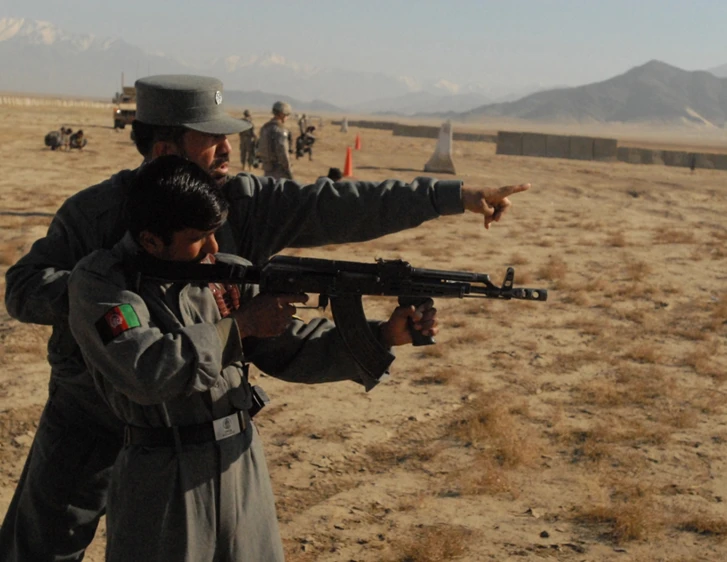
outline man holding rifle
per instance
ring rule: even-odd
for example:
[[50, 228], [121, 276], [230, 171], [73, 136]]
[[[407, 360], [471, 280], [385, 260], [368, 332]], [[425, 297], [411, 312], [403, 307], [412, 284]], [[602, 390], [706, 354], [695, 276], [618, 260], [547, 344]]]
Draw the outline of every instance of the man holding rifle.
[[413, 307], [398, 307], [388, 322], [371, 322], [384, 368], [379, 373], [364, 372], [354, 360], [332, 323], [322, 317], [307, 324], [293, 317], [296, 304], [308, 298], [300, 294], [254, 294], [252, 286], [228, 287], [241, 293], [236, 302], [220, 307], [208, 283], [170, 283], [145, 277], [135, 264], [152, 262], [162, 270], [175, 263], [228, 262], [244, 265], [249, 263], [235, 256], [219, 254], [215, 233], [226, 217], [226, 203], [205, 171], [178, 156], [163, 156], [143, 168], [127, 193], [126, 214], [129, 231], [113, 249], [97, 251], [80, 261], [69, 278], [70, 325], [101, 395], [125, 425], [125, 444], [114, 466], [108, 500], [106, 561], [111, 562], [257, 561], [282, 562], [283, 556], [271, 486], [260, 440], [248, 413], [252, 405], [252, 390], [247, 380], [245, 363], [251, 362], [268, 374], [293, 382], [316, 383], [348, 379], [372, 388], [392, 361], [391, 346], [412, 343], [406, 320], [413, 317], [422, 335], [437, 334], [435, 311], [430, 300], [416, 313]]
[[[114, 247], [127, 229], [120, 215], [126, 193], [140, 169], [122, 171], [99, 184], [83, 190], [67, 200], [58, 211], [46, 234], [7, 272], [5, 302], [10, 315], [21, 321], [54, 326], [48, 346], [51, 375], [48, 401], [39, 422], [31, 450], [0, 530], [0, 562], [81, 560], [105, 509], [110, 470], [123, 443], [123, 426], [98, 394], [69, 329], [67, 279], [76, 262], [97, 249]], [[137, 81], [137, 119], [133, 124], [135, 142], [146, 164], [163, 155], [177, 154], [199, 165], [216, 180], [229, 206], [227, 222], [215, 233], [221, 250], [259, 264], [286, 247], [301, 247], [368, 240], [415, 226], [442, 215], [470, 211], [484, 215], [485, 229], [500, 219], [510, 205], [509, 196], [528, 189], [529, 184], [496, 188], [467, 188], [458, 181], [440, 181], [422, 177], [408, 184], [400, 181], [335, 183], [324, 178], [309, 186], [244, 174], [228, 177], [230, 146], [226, 135], [238, 133], [250, 125], [225, 113], [221, 82], [212, 78], [174, 75], [150, 77]]]

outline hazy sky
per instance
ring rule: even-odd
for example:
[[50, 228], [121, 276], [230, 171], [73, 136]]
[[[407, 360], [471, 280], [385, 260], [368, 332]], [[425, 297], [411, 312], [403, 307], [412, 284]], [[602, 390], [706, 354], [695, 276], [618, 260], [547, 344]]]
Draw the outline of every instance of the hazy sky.
[[273, 51], [292, 61], [316, 66], [341, 67], [423, 78], [444, 78], [458, 83], [490, 81], [514, 85], [576, 85], [606, 79], [655, 58], [687, 70], [702, 69], [727, 63], [727, 1], [723, 0], [474, 0], [261, 0], [253, 1], [235, 0], [119, 0], [110, 3], [93, 0], [0, 0], [0, 16], [48, 20], [69, 31], [121, 38], [148, 50], [158, 50], [186, 58], [259, 54]]

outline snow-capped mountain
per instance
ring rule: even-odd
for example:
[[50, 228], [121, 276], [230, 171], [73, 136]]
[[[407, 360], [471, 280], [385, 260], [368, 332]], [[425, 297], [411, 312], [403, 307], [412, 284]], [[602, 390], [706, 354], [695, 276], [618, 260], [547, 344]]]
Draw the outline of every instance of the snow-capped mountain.
[[226, 90], [270, 92], [281, 96], [290, 95], [299, 100], [321, 100], [346, 109], [369, 107], [374, 111], [395, 112], [408, 114], [423, 110], [442, 111], [449, 110], [460, 111], [491, 101], [501, 101], [503, 97], [475, 84], [460, 85], [445, 79], [425, 80], [409, 76], [394, 76], [383, 73], [319, 67], [290, 60], [278, 53], [236, 54], [201, 62], [182, 61], [162, 53], [148, 52], [119, 38], [104, 38], [89, 34], [76, 34], [67, 32], [49, 22], [3, 17], [0, 22], [0, 90], [87, 96], [109, 99], [119, 90], [122, 71], [127, 86], [140, 76], [168, 73], [193, 73], [216, 76], [223, 80]]

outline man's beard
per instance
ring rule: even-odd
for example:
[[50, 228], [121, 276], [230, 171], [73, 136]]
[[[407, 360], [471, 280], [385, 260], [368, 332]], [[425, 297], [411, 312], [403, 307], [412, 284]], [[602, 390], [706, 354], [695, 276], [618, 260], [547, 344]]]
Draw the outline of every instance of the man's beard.
[[[206, 172], [219, 184], [226, 182], [227, 174], [219, 171], [220, 167], [224, 164], [229, 164], [229, 155], [221, 155], [213, 160]], [[190, 161], [193, 161], [188, 154], [181, 143], [177, 145], [178, 155]]]

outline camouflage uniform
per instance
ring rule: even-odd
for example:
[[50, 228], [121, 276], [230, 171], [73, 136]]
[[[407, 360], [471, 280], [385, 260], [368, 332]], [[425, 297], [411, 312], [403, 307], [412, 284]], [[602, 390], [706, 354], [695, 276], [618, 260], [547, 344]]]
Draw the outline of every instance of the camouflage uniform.
[[[9, 314], [20, 321], [53, 326], [48, 348], [51, 376], [48, 400], [40, 420], [29, 456], [0, 530], [0, 561], [7, 562], [81, 560], [105, 509], [111, 468], [123, 444], [123, 426], [96, 390], [68, 325], [67, 277], [78, 261], [97, 249], [111, 248], [121, 239], [125, 230], [121, 216], [125, 186], [134, 180], [135, 171], [124, 170], [105, 181], [71, 196], [58, 210], [45, 237], [36, 241], [29, 252], [7, 271], [5, 301]], [[324, 178], [306, 187], [294, 183], [278, 184], [272, 179], [243, 174], [231, 178], [223, 188], [230, 207], [227, 221], [216, 234], [221, 251], [242, 256], [257, 264], [286, 247], [301, 247], [368, 240], [419, 225], [442, 214], [462, 214], [461, 182], [422, 178], [408, 184], [399, 181], [334, 183]]]
[[273, 118], [261, 127], [258, 153], [262, 163], [265, 175], [278, 179], [284, 178], [293, 179], [289, 155], [292, 147], [291, 134], [277, 119]]
[[[357, 365], [330, 321], [319, 319], [307, 324], [295, 319], [286, 332], [274, 338], [240, 340], [236, 322], [231, 317], [223, 318], [208, 284], [163, 283], [134, 275], [133, 259], [141, 250], [129, 233], [113, 250], [99, 250], [78, 263], [69, 280], [70, 324], [99, 389], [117, 416], [130, 426], [129, 441], [115, 462], [109, 494], [107, 521], [107, 562], [242, 561], [284, 561], [268, 472], [259, 437], [246, 413], [253, 402], [242, 361], [250, 361], [267, 373], [290, 381], [312, 383], [342, 380], [364, 381], [372, 378]], [[110, 335], [98, 323], [116, 306], [131, 306], [140, 326]], [[241, 431], [216, 440], [212, 422], [241, 425]], [[217, 254], [217, 262], [250, 263], [235, 257]], [[382, 348], [385, 362], [394, 357]], [[158, 446], [149, 443], [148, 438], [161, 439]], [[241, 300], [252, 296], [248, 288]], [[191, 430], [202, 435], [192, 439]]]
[[250, 129], [239, 133], [240, 151], [240, 158], [243, 171], [246, 167], [252, 171], [255, 158], [255, 145], [257, 138], [255, 132], [254, 125], [251, 119], [249, 117], [241, 119], [250, 123]]

